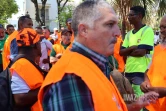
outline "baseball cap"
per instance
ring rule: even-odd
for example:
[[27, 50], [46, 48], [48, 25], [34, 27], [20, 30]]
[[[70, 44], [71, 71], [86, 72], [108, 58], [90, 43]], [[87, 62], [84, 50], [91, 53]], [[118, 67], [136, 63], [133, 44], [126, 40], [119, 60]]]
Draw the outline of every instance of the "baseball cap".
[[72, 31], [68, 30], [69, 29], [64, 29], [63, 31], [62, 29], [61, 35], [64, 35], [68, 32], [72, 34]]
[[70, 19], [69, 17], [66, 21], [66, 23], [71, 23], [72, 21], [71, 17]]
[[59, 29], [55, 28], [53, 30], [55, 31]]
[[20, 46], [31, 46], [37, 43], [40, 39], [40, 37], [34, 29], [28, 28], [24, 28], [24, 29], [19, 31], [18, 35], [16, 37], [17, 45]]

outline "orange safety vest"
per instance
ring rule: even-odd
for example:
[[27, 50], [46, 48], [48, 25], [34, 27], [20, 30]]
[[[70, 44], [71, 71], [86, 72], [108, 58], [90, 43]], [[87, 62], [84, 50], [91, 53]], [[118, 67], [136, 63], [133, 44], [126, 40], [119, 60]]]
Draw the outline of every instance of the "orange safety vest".
[[108, 79], [103, 73], [97, 66], [96, 64], [89, 59], [82, 55], [78, 53], [74, 52], [72, 52], [68, 50], [68, 51], [65, 52], [62, 57], [52, 68], [48, 74], [39, 91], [38, 96], [39, 103], [41, 110], [39, 111], [43, 111], [42, 106], [43, 96], [44, 92], [44, 88], [50, 85], [58, 82], [62, 80], [63, 76], [67, 73], [70, 74], [74, 74], [82, 78], [82, 79], [90, 90], [92, 95], [94, 106], [95, 111], [127, 111], [127, 108], [118, 90], [111, 77], [110, 78], [111, 80], [109, 81]]
[[[63, 54], [65, 50], [65, 49], [62, 44], [60, 43], [58, 44], [53, 45], [53, 48], [56, 53], [57, 54], [61, 54], [59, 53]], [[72, 47], [72, 43], [70, 43], [70, 44], [66, 49], [70, 49]]]
[[[160, 46], [162, 45], [157, 45], [154, 50], [154, 54], [152, 59], [152, 63], [149, 70], [147, 74], [151, 84], [154, 87], [165, 87], [166, 89], [166, 67], [165, 69], [166, 57], [165, 59], [166, 55], [166, 47], [165, 49]], [[166, 111], [166, 97], [165, 97], [158, 99], [156, 103], [154, 104], [150, 104], [150, 105], [146, 107], [149, 111]]]
[[3, 66], [4, 71], [5, 70], [9, 64], [10, 62], [9, 58], [7, 57], [10, 56], [10, 47], [11, 41], [15, 38], [18, 33], [18, 31], [15, 31], [10, 35], [9, 36], [6, 40], [4, 46], [3, 52], [2, 52]]
[[[18, 75], [25, 81], [28, 86], [29, 86], [30, 90], [33, 90], [39, 88], [42, 84], [44, 79], [41, 73], [41, 72], [38, 71], [34, 65], [24, 58], [20, 58], [22, 59], [17, 60], [12, 66], [10, 69], [11, 73], [13, 73], [13, 71], [17, 72]], [[37, 101], [31, 108], [31, 111], [39, 111], [39, 106]]]
[[117, 39], [117, 42], [114, 46], [114, 56], [118, 63], [118, 69], [120, 72], [124, 72], [125, 67], [125, 63], [123, 57], [124, 56], [120, 56], [119, 53], [121, 46], [121, 44], [123, 41], [121, 36], [120, 35]]

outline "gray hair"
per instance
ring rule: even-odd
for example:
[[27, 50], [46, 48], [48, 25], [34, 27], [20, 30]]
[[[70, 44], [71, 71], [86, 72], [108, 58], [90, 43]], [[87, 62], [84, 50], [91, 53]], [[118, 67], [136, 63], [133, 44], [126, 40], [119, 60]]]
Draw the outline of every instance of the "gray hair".
[[107, 7], [112, 9], [112, 8], [109, 3], [104, 0], [88, 0], [86, 1], [85, 1], [78, 6], [76, 8], [74, 12], [73, 11], [72, 21], [72, 25], [71, 25], [74, 32], [75, 37], [78, 33], [78, 25], [81, 23], [86, 24], [90, 27], [93, 28], [94, 26], [94, 24], [95, 20], [99, 19], [102, 15], [100, 10], [98, 9], [101, 8], [107, 8]]

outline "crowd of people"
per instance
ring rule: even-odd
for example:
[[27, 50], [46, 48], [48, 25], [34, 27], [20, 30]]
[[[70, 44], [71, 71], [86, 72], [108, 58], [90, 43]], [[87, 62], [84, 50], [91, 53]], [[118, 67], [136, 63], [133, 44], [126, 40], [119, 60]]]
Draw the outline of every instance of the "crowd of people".
[[[25, 56], [14, 62], [10, 68], [11, 78], [11, 90], [13, 95], [14, 103], [13, 110], [16, 111], [110, 111], [165, 111], [166, 109], [166, 85], [165, 87], [166, 74], [165, 64], [166, 60], [164, 56], [166, 47], [166, 16], [163, 17], [160, 23], [160, 45], [154, 39], [154, 32], [152, 28], [143, 23], [143, 19], [145, 15], [145, 9], [140, 6], [131, 7], [128, 15], [128, 19], [133, 28], [133, 29], [126, 33], [124, 40], [122, 37], [121, 32], [118, 26], [118, 16], [110, 5], [104, 0], [90, 1], [85, 1], [76, 7], [71, 18], [66, 19], [66, 28], [59, 30], [55, 27], [53, 34], [50, 34], [50, 30], [45, 26], [38, 25], [33, 30], [33, 24], [32, 19], [28, 16], [21, 16], [18, 21], [18, 28], [16, 31], [13, 25], [7, 25], [6, 30], [0, 23], [0, 73], [8, 67], [10, 63], [20, 56]], [[122, 87], [117, 84], [121, 84], [123, 87], [130, 87], [134, 91], [131, 93], [127, 92], [123, 94]], [[116, 68], [121, 74], [113, 77], [111, 75]], [[135, 98], [128, 98], [128, 100], [125, 98], [127, 94], [131, 97], [136, 94]], [[126, 80], [129, 84], [128, 86], [123, 81]]]

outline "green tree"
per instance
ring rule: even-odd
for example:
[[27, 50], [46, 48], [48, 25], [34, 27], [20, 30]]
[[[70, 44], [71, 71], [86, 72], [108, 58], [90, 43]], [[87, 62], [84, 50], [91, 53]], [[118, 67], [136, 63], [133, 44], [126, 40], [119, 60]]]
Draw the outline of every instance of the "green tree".
[[[33, 2], [35, 7], [36, 12], [35, 17], [36, 21], [40, 24], [38, 25], [45, 26], [45, 7], [47, 0], [41, 0], [42, 4], [42, 6], [41, 10], [39, 10], [38, 3], [38, 1], [36, 0], [31, 0], [32, 4]], [[41, 11], [41, 15], [39, 15], [39, 11]]]
[[14, 0], [0, 0], [0, 23], [2, 24], [7, 23], [7, 19], [10, 18], [11, 18], [12, 14], [14, 14], [18, 12], [18, 6]]
[[153, 18], [152, 17], [156, 14], [158, 13], [159, 17], [160, 17], [166, 13], [166, 0], [109, 0], [110, 3], [116, 11], [117, 14], [119, 15], [122, 26], [122, 34], [124, 38], [124, 36], [126, 31], [130, 30], [131, 28], [130, 24], [128, 23], [127, 16], [128, 12], [129, 14], [130, 8], [130, 7], [138, 5], [142, 6], [146, 9], [146, 13], [145, 22], [150, 23], [150, 22]]
[[59, 28], [61, 28], [61, 26], [64, 26], [64, 20], [65, 22], [67, 18], [70, 17], [71, 17], [72, 13], [73, 8], [72, 10], [73, 6], [71, 5], [67, 5], [68, 2], [73, 2], [73, 0], [55, 0], [57, 1], [58, 9], [58, 16], [57, 20], [59, 23]]
[[63, 27], [67, 26], [66, 25], [66, 21], [67, 19], [72, 17], [72, 15], [74, 7], [73, 5], [68, 5], [64, 7], [64, 8], [58, 16], [58, 19], [60, 20], [58, 20], [60, 28]]

